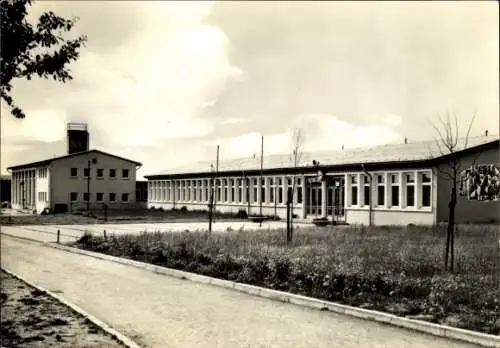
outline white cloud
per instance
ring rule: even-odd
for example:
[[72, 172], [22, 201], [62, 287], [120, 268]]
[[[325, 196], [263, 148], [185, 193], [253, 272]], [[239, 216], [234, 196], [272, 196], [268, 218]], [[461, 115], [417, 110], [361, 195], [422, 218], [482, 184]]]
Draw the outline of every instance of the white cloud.
[[[391, 127], [383, 124], [365, 125], [358, 125], [345, 121], [333, 116], [321, 114], [310, 114], [299, 117], [285, 132], [264, 136], [264, 154], [282, 154], [291, 153], [293, 146], [293, 135], [295, 127], [302, 128], [304, 135], [303, 151], [307, 152], [312, 151], [333, 150], [340, 149], [344, 144], [344, 148], [385, 144], [400, 140], [401, 136]], [[261, 137], [259, 133], [247, 133], [239, 136], [223, 139], [219, 139], [209, 142], [213, 146], [219, 143], [221, 150], [221, 154], [226, 158], [250, 157], [254, 154], [260, 156]]]
[[384, 121], [386, 125], [395, 127], [400, 125], [402, 121], [400, 116], [394, 115], [390, 115], [386, 117], [385, 117]]
[[238, 124], [247, 123], [248, 121], [247, 119], [243, 118], [228, 118], [223, 121], [223, 124]]
[[[164, 139], [200, 137], [209, 133], [214, 129], [210, 122], [198, 116], [203, 106], [216, 99], [225, 86], [227, 79], [240, 76], [240, 70], [230, 65], [228, 58], [228, 38], [218, 27], [204, 24], [202, 19], [211, 12], [213, 2], [135, 2], [133, 8], [122, 2], [101, 5], [111, 12], [123, 14], [126, 21], [134, 10], [141, 19], [138, 30], [116, 42], [114, 49], [97, 49], [93, 43], [102, 39], [90, 29], [93, 12], [102, 10], [99, 5], [90, 10], [82, 3], [75, 3], [71, 13], [80, 17], [78, 31], [85, 32], [89, 28], [88, 47], [82, 49], [80, 59], [71, 66], [74, 79], [72, 83], [64, 86], [51, 104], [53, 109], [26, 109], [28, 117], [22, 121], [22, 133], [42, 141], [51, 141], [57, 137], [55, 133], [60, 127], [53, 127], [54, 131], [40, 131], [38, 114], [42, 112], [46, 125], [54, 126], [67, 120], [75, 122], [88, 122], [91, 129], [106, 131], [105, 145], [153, 145]], [[56, 3], [36, 3], [35, 11], [54, 9], [57, 13], [60, 5]], [[21, 94], [27, 82], [21, 81], [15, 85], [15, 92]], [[5, 127], [11, 131], [9, 124]]]

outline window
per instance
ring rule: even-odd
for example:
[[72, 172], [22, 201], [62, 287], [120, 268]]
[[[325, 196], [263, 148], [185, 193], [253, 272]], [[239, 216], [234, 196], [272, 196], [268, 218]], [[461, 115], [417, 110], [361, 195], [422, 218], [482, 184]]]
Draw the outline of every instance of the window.
[[234, 179], [231, 179], [230, 182], [230, 186], [231, 188], [230, 193], [231, 191], [231, 196], [228, 200], [228, 201], [231, 200], [229, 201], [233, 202], [237, 201], [235, 199], [235, 194]]
[[114, 193], [109, 193], [109, 201], [112, 202], [116, 202], [116, 194]]
[[237, 181], [238, 187], [238, 202], [241, 203], [243, 202], [243, 189], [245, 185], [246, 180], [244, 180], [238, 179], [238, 183]]
[[122, 169], [122, 178], [128, 178], [129, 176], [129, 169]]
[[96, 201], [98, 202], [102, 202], [103, 200], [103, 193], [96, 193]]
[[116, 178], [116, 169], [109, 169], [109, 177], [112, 178]]
[[229, 180], [225, 179], [223, 181], [223, 186], [224, 186], [223, 188], [224, 192], [223, 190], [223, 195], [222, 200], [225, 202], [229, 201], [228, 200], [228, 181]]
[[358, 180], [357, 175], [352, 175], [350, 176], [351, 188], [351, 205], [356, 206], [358, 205]]
[[71, 202], [76, 202], [78, 199], [78, 193], [76, 192], [71, 192], [70, 195]]
[[121, 201], [124, 202], [128, 202], [129, 198], [129, 194], [127, 193], [122, 193], [121, 197]]
[[405, 175], [406, 181], [406, 206], [410, 207], [414, 207], [415, 205], [415, 179], [414, 175], [415, 174], [409, 173]]
[[297, 189], [297, 202], [298, 204], [302, 204], [302, 199], [303, 201], [302, 194], [302, 188], [303, 187], [299, 186], [295, 189]]
[[277, 200], [279, 204], [283, 204], [283, 186], [284, 182], [283, 178], [278, 178], [278, 183], [277, 196]]
[[364, 178], [363, 183], [363, 205], [366, 206], [370, 206], [370, 196], [371, 192], [370, 177], [367, 175], [363, 175]]
[[188, 181], [187, 182], [187, 199], [185, 200], [190, 201], [191, 199], [191, 195], [192, 181], [190, 180]]
[[85, 192], [84, 195], [84, 201], [87, 201], [85, 202], [89, 201], [89, 193]]
[[425, 207], [431, 207], [431, 176], [427, 173], [421, 173], [422, 191], [422, 206]]
[[399, 198], [399, 175], [397, 174], [390, 174], [391, 182], [391, 206], [396, 206], [396, 207], [400, 205]]
[[357, 202], [358, 194], [358, 187], [356, 186], [352, 186], [351, 189], [351, 201], [354, 206], [358, 205], [358, 200]]
[[275, 182], [274, 178], [269, 178], [269, 203], [274, 203], [275, 197], [274, 198], [275, 192], [275, 186], [276, 180]]
[[47, 176], [47, 168], [40, 168], [38, 173], [38, 177], [41, 178], [46, 178]]
[[377, 177], [377, 206], [384, 206], [385, 204], [385, 178], [383, 174], [378, 174]]
[[253, 188], [253, 202], [256, 203], [258, 202], [258, 189], [255, 185]]
[[96, 177], [101, 178], [103, 178], [104, 174], [104, 169], [100, 168], [99, 167], [96, 171]]
[[367, 206], [370, 206], [370, 187], [369, 185], [365, 185], [364, 188], [364, 200], [363, 204]]
[[89, 177], [90, 175], [90, 168], [84, 168], [84, 177]]
[[70, 176], [73, 177], [77, 177], [78, 175], [78, 168], [71, 168], [70, 171]]

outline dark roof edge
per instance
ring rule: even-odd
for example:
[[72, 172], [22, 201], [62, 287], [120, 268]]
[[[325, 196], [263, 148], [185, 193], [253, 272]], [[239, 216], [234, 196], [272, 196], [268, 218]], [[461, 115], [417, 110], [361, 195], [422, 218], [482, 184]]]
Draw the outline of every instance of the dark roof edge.
[[143, 165], [139, 162], [135, 161], [111, 154], [100, 150], [93, 149], [86, 151], [65, 155], [56, 157], [49, 159], [24, 164], [8, 167], [7, 170], [12, 170], [28, 168], [34, 168], [44, 166], [58, 160], [69, 158], [91, 153], [97, 153], [115, 158], [132, 163], [136, 164], [138, 167]]

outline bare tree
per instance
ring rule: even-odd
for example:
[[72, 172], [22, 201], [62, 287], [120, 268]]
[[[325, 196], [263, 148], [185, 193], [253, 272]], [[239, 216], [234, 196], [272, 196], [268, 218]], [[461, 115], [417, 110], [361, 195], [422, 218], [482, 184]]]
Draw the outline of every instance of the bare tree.
[[303, 129], [299, 128], [294, 131], [292, 138], [292, 145], [293, 147], [291, 160], [293, 165], [294, 174], [292, 178], [292, 187], [291, 192], [289, 191], [287, 195], [287, 243], [291, 242], [293, 238], [293, 212], [294, 196], [296, 191], [297, 181], [297, 169], [300, 163], [303, 153], [304, 134], [303, 133]]
[[437, 138], [434, 138], [440, 154], [447, 157], [444, 169], [438, 169], [438, 175], [448, 180], [450, 184], [451, 190], [448, 206], [448, 216], [447, 235], [445, 251], [445, 258], [444, 263], [445, 271], [448, 270], [448, 265], [451, 272], [454, 270], [454, 247], [455, 225], [455, 209], [457, 205], [457, 187], [461, 172], [463, 168], [459, 156], [455, 155], [456, 152], [467, 147], [470, 133], [476, 114], [475, 112], [469, 123], [465, 138], [463, 138], [464, 144], [462, 148], [458, 146], [460, 138], [459, 133], [458, 119], [455, 114], [451, 118], [448, 112], [445, 120], [439, 116], [440, 125], [431, 124], [437, 134]]

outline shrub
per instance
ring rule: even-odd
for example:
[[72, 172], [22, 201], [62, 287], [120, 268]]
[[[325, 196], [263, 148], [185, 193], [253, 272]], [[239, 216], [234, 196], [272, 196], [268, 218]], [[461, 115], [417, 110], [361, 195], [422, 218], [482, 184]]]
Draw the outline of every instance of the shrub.
[[236, 218], [243, 219], [247, 219], [248, 217], [246, 210], [242, 209], [240, 209], [236, 214]]
[[180, 209], [180, 212], [184, 212], [183, 213], [188, 211], [187, 207], [186, 206], [182, 206]]

